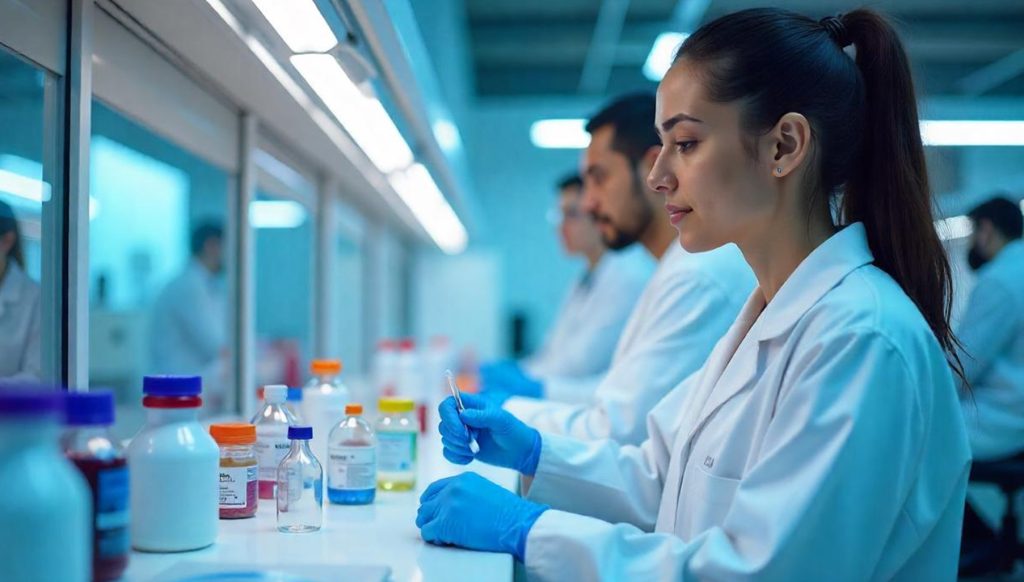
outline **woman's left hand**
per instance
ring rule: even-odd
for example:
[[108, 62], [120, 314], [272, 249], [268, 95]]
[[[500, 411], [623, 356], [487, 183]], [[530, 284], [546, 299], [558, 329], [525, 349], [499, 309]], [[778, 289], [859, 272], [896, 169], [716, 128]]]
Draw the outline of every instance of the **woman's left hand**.
[[548, 506], [526, 500], [473, 472], [467, 472], [456, 476], [438, 480], [430, 485], [420, 498], [421, 503], [416, 521], [424, 541], [437, 544], [450, 544], [478, 550], [510, 553], [520, 561], [524, 560], [527, 534], [536, 521]]

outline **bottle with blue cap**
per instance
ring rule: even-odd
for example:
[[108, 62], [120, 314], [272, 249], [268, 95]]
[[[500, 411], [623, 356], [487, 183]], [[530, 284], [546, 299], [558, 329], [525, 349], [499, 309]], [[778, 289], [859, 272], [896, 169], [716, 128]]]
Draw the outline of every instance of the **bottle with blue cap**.
[[277, 478], [277, 527], [279, 531], [287, 533], [303, 533], [316, 531], [321, 528], [323, 519], [323, 473], [322, 466], [310, 449], [310, 441], [313, 437], [313, 428], [309, 426], [291, 426], [288, 430], [288, 437], [291, 442], [291, 449], [278, 467]]
[[91, 530], [89, 523], [91, 508], [88, 485], [76, 469], [61, 453], [59, 445], [62, 392], [52, 387], [0, 384], [0, 481], [3, 485], [3, 493], [0, 497], [0, 578], [5, 582], [34, 582], [40, 580], [59, 580], [63, 582], [86, 582], [90, 580]]
[[133, 547], [139, 550], [153, 552], [177, 552], [200, 549], [215, 543], [218, 527], [219, 503], [219, 448], [214, 440], [198, 421], [202, 387], [201, 378], [197, 376], [146, 376], [143, 382], [143, 403], [147, 416], [147, 423], [131, 441], [127, 454], [130, 471], [131, 538]]
[[65, 399], [65, 431], [60, 440], [65, 456], [76, 466], [88, 483], [91, 491], [93, 512], [91, 521], [92, 527], [93, 553], [92, 576], [93, 582], [106, 582], [120, 578], [128, 563], [130, 547], [129, 536], [129, 478], [124, 449], [110, 434], [110, 428], [114, 421], [114, 399], [112, 391], [92, 389], [87, 392], [69, 392]]

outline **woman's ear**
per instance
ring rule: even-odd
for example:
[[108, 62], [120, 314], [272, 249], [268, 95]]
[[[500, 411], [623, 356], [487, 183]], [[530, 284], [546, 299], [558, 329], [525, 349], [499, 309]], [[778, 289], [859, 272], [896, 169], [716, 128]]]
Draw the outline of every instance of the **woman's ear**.
[[801, 113], [785, 113], [766, 136], [769, 151], [771, 164], [770, 171], [772, 175], [779, 178], [787, 176], [800, 168], [807, 158], [811, 145], [811, 130], [809, 122]]

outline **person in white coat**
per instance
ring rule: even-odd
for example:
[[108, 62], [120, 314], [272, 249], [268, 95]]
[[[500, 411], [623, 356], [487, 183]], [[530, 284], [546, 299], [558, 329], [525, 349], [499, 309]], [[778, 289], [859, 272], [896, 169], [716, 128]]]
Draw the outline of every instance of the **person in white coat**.
[[208, 401], [207, 410], [218, 411], [224, 400], [224, 387], [221, 382], [227, 333], [227, 325], [222, 275], [224, 267], [223, 256], [223, 230], [216, 223], [204, 223], [194, 229], [190, 238], [191, 259], [181, 274], [167, 284], [156, 300], [150, 324], [150, 355], [152, 372], [157, 374], [200, 375], [204, 381], [204, 400]]
[[1021, 239], [1024, 221], [1019, 204], [998, 196], [978, 206], [968, 213], [973, 225], [968, 263], [978, 276], [958, 330], [962, 346], [961, 357], [965, 371], [965, 379], [972, 387], [971, 395], [964, 398], [964, 408], [974, 459], [979, 460], [993, 460], [1009, 457], [1024, 450], [1024, 243]]
[[556, 402], [518, 397], [507, 400], [504, 407], [540, 430], [587, 439], [613, 438], [621, 443], [638, 444], [646, 438], [645, 417], [658, 401], [703, 364], [717, 341], [726, 333], [755, 284], [754, 275], [733, 243], [705, 253], [689, 253], [676, 242], [678, 234], [663, 212], [664, 197], [643, 183], [660, 150], [660, 139], [651, 122], [655, 111], [655, 95], [640, 93], [618, 98], [593, 116], [586, 126], [592, 137], [584, 155], [584, 208], [594, 215], [606, 244], [614, 250], [637, 241], [660, 262], [635, 308], [617, 345], [610, 369], [589, 392], [569, 380], [549, 379], [545, 385], [551, 393], [580, 392], [590, 396], [579, 403]]
[[0, 200], [0, 380], [17, 381], [37, 381], [41, 379], [40, 306], [40, 287], [25, 273], [25, 262], [20, 231], [12, 208]]
[[[962, 374], [948, 320], [950, 269], [934, 226], [910, 68], [900, 40], [888, 21], [870, 9], [818, 21], [781, 9], [743, 10], [706, 24], [684, 41], [658, 90], [657, 122], [664, 146], [648, 180], [668, 201], [684, 247], [697, 252], [735, 241], [754, 270], [760, 284], [703, 368], [662, 401], [648, 418], [649, 437], [640, 447], [577, 440], [538, 432], [484, 400], [471, 397], [460, 414], [451, 398], [441, 404], [443, 454], [458, 464], [477, 459], [521, 471], [525, 499], [471, 472], [437, 481], [424, 490], [416, 522], [425, 541], [513, 553], [533, 580], [954, 580], [970, 454], [952, 371]], [[480, 453], [469, 451], [467, 429], [474, 431]], [[842, 50], [853, 44], [858, 61]]]
[[[607, 371], [617, 344], [631, 312], [654, 270], [653, 260], [637, 244], [620, 251], [610, 251], [605, 245], [592, 217], [581, 209], [583, 179], [574, 174], [559, 181], [558, 191], [559, 236], [566, 255], [582, 257], [586, 264], [583, 274], [574, 281], [562, 302], [556, 319], [539, 350], [520, 364], [513, 362], [491, 363], [491, 367], [509, 367], [503, 373], [543, 383], [546, 379], [555, 378], [580, 381], [599, 376]], [[593, 394], [584, 390], [571, 390], [564, 393], [549, 389], [545, 397], [557, 401], [576, 401], [588, 398]]]
[[[1024, 452], [1024, 242], [1021, 238], [1024, 227], [1024, 217], [1018, 204], [1004, 197], [995, 197], [973, 208], [968, 214], [973, 226], [967, 263], [978, 275], [958, 330], [965, 373], [962, 384], [970, 383], [971, 393], [964, 392], [962, 403], [974, 460], [993, 461], [1008, 458]], [[971, 490], [968, 496], [970, 502], [966, 508], [960, 572], [962, 576], [981, 576], [998, 567], [1001, 548], [995, 533], [980, 515], [988, 505], [983, 490]]]

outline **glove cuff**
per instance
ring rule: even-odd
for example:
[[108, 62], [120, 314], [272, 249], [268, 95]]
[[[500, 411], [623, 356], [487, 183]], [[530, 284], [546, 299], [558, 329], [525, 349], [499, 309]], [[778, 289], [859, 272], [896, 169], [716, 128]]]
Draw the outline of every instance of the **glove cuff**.
[[535, 429], [529, 429], [532, 431], [533, 439], [532, 445], [530, 451], [522, 461], [518, 469], [521, 474], [531, 477], [535, 475], [538, 466], [542, 448], [542, 439], [539, 432]]
[[508, 550], [519, 563], [525, 563], [525, 553], [528, 535], [533, 526], [543, 512], [549, 510], [550, 506], [518, 498], [521, 509], [516, 511], [522, 517], [512, 527], [508, 528], [502, 536], [503, 545], [508, 544]]

